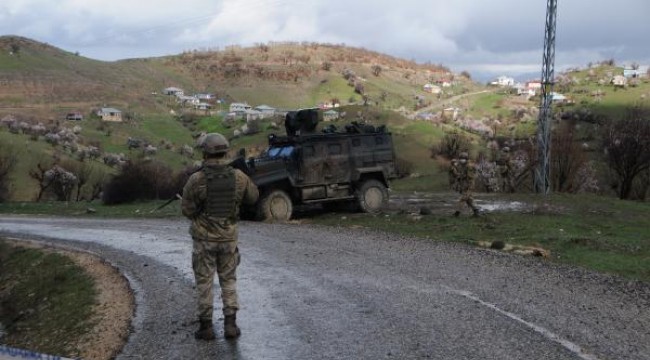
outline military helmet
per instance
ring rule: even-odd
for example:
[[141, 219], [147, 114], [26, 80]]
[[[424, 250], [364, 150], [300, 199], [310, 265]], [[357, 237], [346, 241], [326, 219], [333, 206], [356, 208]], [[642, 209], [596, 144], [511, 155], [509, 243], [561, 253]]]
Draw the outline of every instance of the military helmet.
[[229, 148], [229, 143], [227, 139], [222, 135], [218, 133], [208, 133], [201, 137], [197, 140], [197, 144], [204, 154], [208, 154], [213, 155], [227, 152]]
[[510, 152], [510, 148], [507, 146], [506, 146], [502, 148], [502, 151], [505, 152]]
[[467, 152], [461, 152], [459, 155], [459, 159], [468, 159], [468, 157], [469, 157]]

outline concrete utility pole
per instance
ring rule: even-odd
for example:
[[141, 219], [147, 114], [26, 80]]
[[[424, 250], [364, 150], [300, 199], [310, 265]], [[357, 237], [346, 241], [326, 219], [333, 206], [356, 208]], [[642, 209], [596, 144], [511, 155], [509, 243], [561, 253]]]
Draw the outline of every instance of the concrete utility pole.
[[549, 194], [551, 188], [550, 183], [550, 165], [551, 131], [550, 131], [552, 116], [552, 94], [554, 83], [554, 69], [557, 7], [557, 0], [547, 0], [547, 7], [543, 62], [541, 80], [542, 90], [537, 132], [537, 143], [538, 165], [535, 173], [534, 186], [537, 193]]

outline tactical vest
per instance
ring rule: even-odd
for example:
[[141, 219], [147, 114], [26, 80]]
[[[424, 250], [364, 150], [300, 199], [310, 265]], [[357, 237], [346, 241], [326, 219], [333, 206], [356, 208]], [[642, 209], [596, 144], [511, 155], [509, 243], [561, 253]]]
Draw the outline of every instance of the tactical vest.
[[207, 194], [206, 204], [204, 209], [206, 214], [213, 217], [222, 218], [236, 218], [236, 182], [234, 170], [228, 166], [205, 166], [202, 170], [206, 178]]

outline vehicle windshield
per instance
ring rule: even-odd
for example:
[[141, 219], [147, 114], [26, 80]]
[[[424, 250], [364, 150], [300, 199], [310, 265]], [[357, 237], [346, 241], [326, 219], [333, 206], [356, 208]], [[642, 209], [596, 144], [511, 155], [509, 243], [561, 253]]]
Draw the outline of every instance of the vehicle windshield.
[[272, 147], [268, 149], [267, 154], [268, 157], [273, 158], [281, 157], [283, 158], [287, 158], [291, 156], [294, 150], [294, 146], [288, 146], [276, 147]]

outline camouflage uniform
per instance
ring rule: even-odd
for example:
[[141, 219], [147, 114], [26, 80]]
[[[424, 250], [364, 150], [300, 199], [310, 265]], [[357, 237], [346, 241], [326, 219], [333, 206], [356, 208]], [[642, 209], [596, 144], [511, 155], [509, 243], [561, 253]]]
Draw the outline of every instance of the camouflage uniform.
[[462, 211], [463, 204], [465, 204], [472, 209], [474, 215], [479, 215], [479, 209], [474, 204], [474, 200], [472, 194], [474, 187], [475, 169], [473, 164], [470, 164], [465, 154], [465, 159], [461, 154], [461, 160], [453, 159], [449, 174], [455, 179], [453, 189], [461, 194], [461, 196], [456, 205], [456, 210], [454, 214], [455, 216], [459, 216]]
[[[213, 286], [215, 270], [218, 274], [223, 304], [223, 315], [234, 315], [239, 308], [236, 289], [236, 269], [240, 261], [240, 257], [237, 245], [237, 218], [216, 218], [205, 213], [204, 209], [207, 197], [207, 183], [204, 171], [198, 171], [190, 177], [183, 190], [182, 213], [191, 220], [190, 233], [193, 239], [192, 265], [195, 277], [198, 294], [198, 303], [199, 319], [212, 321], [213, 308]], [[254, 204], [258, 197], [258, 189], [244, 173], [235, 169], [235, 207], [234, 214], [238, 214], [241, 204]], [[214, 159], [208, 159], [204, 161], [203, 166], [221, 167], [226, 165], [225, 161]]]

